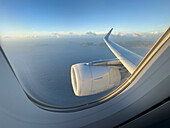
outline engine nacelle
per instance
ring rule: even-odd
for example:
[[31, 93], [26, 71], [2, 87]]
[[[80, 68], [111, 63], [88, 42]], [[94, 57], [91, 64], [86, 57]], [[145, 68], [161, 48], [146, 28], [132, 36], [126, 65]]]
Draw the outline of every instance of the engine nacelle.
[[[121, 75], [119, 70], [120, 66], [117, 66], [121, 64], [119, 61], [115, 60], [116, 61], [104, 61], [100, 62], [82, 63], [72, 65], [71, 70], [71, 80], [74, 92], [76, 96], [85, 96], [99, 93], [107, 90], [111, 88], [120, 84], [121, 79]], [[117, 64], [114, 66], [109, 66], [114, 64], [111, 63]]]

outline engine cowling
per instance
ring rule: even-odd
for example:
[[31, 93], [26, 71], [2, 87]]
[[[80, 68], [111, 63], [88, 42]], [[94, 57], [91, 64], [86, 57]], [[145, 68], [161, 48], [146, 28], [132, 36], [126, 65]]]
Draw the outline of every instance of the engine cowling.
[[[89, 63], [81, 63], [73, 65], [72, 64], [71, 71], [71, 80], [74, 92], [76, 96], [85, 96], [99, 93], [107, 90], [111, 88], [120, 84], [121, 79], [121, 75], [118, 66], [105, 66], [101, 64], [101, 65], [97, 63], [93, 64]], [[105, 61], [104, 63], [106, 63]]]

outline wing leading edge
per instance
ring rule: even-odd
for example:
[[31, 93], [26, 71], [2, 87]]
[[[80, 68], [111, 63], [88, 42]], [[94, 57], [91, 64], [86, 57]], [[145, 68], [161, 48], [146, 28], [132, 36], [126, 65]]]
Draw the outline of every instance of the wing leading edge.
[[131, 74], [133, 73], [136, 68], [143, 58], [140, 56], [119, 45], [115, 43], [110, 41], [109, 38], [110, 35], [113, 29], [113, 27], [107, 34], [104, 38], [104, 40], [106, 44], [114, 54], [121, 62]]

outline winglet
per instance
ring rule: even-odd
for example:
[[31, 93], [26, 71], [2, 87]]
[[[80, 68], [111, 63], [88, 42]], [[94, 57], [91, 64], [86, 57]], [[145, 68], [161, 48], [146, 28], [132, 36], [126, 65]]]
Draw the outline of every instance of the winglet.
[[113, 29], [112, 27], [111, 29], [104, 38], [104, 39], [108, 39]]

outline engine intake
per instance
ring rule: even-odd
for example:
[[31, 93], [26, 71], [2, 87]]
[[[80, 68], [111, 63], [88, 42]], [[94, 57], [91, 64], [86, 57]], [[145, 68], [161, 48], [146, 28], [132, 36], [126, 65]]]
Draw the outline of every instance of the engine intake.
[[119, 70], [122, 65], [121, 65], [120, 61], [116, 60], [111, 60], [107, 61], [98, 61], [87, 63], [81, 63], [73, 65], [72, 64], [71, 71], [71, 80], [74, 92], [76, 96], [85, 96], [99, 93], [107, 90], [111, 88], [120, 84], [121, 79], [121, 75]]

